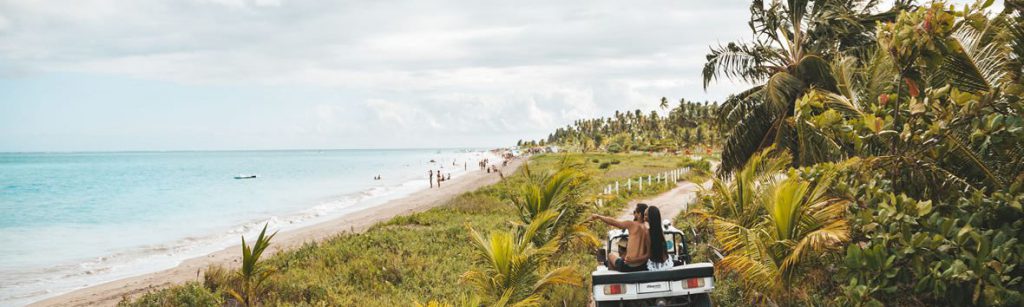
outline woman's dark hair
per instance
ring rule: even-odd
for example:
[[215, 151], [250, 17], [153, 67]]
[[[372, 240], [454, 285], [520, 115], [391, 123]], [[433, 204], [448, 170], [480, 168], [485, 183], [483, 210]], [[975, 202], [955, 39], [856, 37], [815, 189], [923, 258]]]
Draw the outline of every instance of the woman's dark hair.
[[650, 206], [647, 210], [647, 220], [649, 229], [650, 247], [650, 260], [657, 263], [664, 262], [668, 257], [667, 249], [661, 222], [660, 210], [655, 206]]

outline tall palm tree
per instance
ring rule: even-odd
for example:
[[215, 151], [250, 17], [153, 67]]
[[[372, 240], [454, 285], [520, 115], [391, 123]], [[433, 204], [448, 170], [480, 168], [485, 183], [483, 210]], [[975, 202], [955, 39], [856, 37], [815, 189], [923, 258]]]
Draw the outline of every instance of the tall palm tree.
[[[884, 170], [891, 175], [896, 191], [920, 198], [942, 199], [964, 190], [997, 191], [1024, 181], [1024, 148], [1001, 140], [1023, 137], [1006, 129], [995, 128], [988, 122], [1018, 118], [1024, 109], [1021, 97], [1024, 90], [1014, 79], [1020, 69], [1011, 64], [1024, 56], [1024, 38], [1021, 22], [1004, 12], [990, 20], [983, 11], [986, 6], [968, 7], [965, 17], [957, 17], [940, 2], [902, 15], [895, 22], [883, 24], [878, 33], [879, 49], [863, 62], [846, 57], [834, 61], [832, 68], [836, 74], [840, 90], [837, 94], [813, 90], [798, 101], [796, 119], [798, 134], [809, 140], [802, 149], [805, 156], [814, 155], [843, 157], [848, 154], [863, 157], [865, 166]], [[828, 108], [842, 110], [844, 120], [829, 119]]]
[[[873, 40], [858, 39], [873, 28], [874, 22], [894, 17], [894, 13], [873, 14], [878, 1], [806, 0], [771, 1], [767, 4], [761, 0], [755, 0], [751, 6], [751, 28], [754, 32], [755, 41], [751, 43], [732, 43], [712, 49], [703, 70], [704, 87], [721, 77], [752, 83], [756, 85], [729, 98], [720, 108], [721, 126], [730, 132], [723, 149], [720, 175], [738, 168], [753, 154], [773, 144], [777, 144], [791, 152], [797, 162], [812, 163], [803, 157], [795, 144], [796, 126], [787, 119], [793, 116], [796, 101], [812, 88], [835, 93], [840, 90], [828, 62], [844, 50], [856, 54], [872, 45]], [[905, 1], [897, 1], [896, 6], [905, 5]]]
[[669, 105], [669, 103], [666, 97], [662, 97], [661, 100], [660, 104], [659, 102], [659, 107], [662, 109], [667, 109]]

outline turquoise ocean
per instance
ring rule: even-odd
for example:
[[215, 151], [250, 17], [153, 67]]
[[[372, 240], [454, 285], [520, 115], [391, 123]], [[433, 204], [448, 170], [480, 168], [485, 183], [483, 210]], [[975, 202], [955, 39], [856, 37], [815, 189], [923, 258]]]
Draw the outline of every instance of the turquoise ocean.
[[[464, 164], [469, 171], [476, 170], [477, 160], [491, 157], [487, 151], [474, 149], [418, 149], [414, 150], [306, 150], [272, 151], [174, 152], [47, 153], [0, 153], [0, 306], [22, 305], [87, 286], [173, 267], [184, 260], [204, 255], [239, 243], [241, 235], [254, 235], [265, 222], [273, 229], [288, 230], [329, 220], [359, 209], [378, 205], [428, 187], [427, 170], [439, 169], [456, 177], [464, 173]], [[256, 179], [234, 179], [239, 175], [256, 175]]]

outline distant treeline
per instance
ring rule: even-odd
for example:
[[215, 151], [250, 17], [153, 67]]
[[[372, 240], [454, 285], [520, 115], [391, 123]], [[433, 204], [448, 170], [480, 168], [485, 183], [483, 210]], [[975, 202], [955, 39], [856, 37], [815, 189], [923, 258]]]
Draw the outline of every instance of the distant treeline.
[[667, 117], [654, 110], [647, 114], [638, 109], [634, 111], [616, 111], [614, 116], [590, 119], [581, 119], [563, 128], [558, 128], [545, 139], [525, 141], [521, 140], [516, 145], [522, 147], [547, 146], [554, 145], [570, 151], [605, 151], [612, 152], [645, 151], [666, 151], [689, 150], [698, 147], [714, 147], [720, 137], [716, 127], [718, 103], [706, 101], [702, 102], [680, 99], [678, 105], [669, 109], [669, 100], [663, 97], [659, 106], [662, 110], [668, 110]]

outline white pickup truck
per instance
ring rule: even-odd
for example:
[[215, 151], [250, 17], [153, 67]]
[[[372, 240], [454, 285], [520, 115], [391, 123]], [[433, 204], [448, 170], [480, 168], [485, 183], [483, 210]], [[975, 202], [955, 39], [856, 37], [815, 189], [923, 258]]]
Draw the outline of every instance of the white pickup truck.
[[593, 298], [597, 307], [616, 306], [713, 306], [709, 295], [714, 288], [714, 269], [711, 262], [691, 263], [686, 239], [683, 232], [672, 226], [670, 220], [664, 220], [662, 224], [664, 231], [667, 250], [675, 266], [669, 270], [632, 272], [627, 273], [610, 270], [604, 265], [607, 253], [615, 251], [621, 255], [625, 254], [628, 231], [617, 229], [608, 232], [608, 239], [604, 248], [597, 253], [599, 265], [592, 274]]

